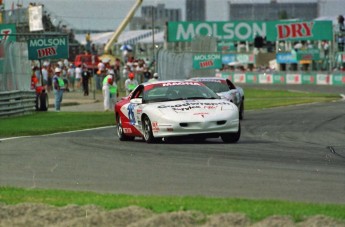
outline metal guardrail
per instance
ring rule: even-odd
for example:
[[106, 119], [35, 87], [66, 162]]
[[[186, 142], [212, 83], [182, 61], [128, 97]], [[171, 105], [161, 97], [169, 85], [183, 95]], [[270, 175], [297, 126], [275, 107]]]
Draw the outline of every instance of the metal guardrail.
[[19, 115], [28, 114], [33, 112], [37, 109], [35, 108], [36, 92], [34, 91], [11, 91], [7, 92], [0, 92], [0, 118], [2, 117], [6, 117]]

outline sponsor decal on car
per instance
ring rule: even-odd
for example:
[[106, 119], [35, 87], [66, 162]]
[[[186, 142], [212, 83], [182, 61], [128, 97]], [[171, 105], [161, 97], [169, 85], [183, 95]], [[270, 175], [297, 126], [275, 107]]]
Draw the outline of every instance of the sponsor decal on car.
[[123, 128], [124, 133], [132, 133], [132, 129], [130, 128]]
[[171, 108], [184, 107], [195, 106], [199, 106], [200, 109], [200, 106], [210, 106], [227, 105], [232, 105], [228, 102], [219, 102], [211, 103], [195, 102], [187, 102], [187, 103], [171, 105], [161, 105], [156, 108]]
[[134, 125], [135, 123], [135, 119], [134, 110], [135, 104], [129, 104], [127, 108], [128, 112], [128, 117], [131, 124]]
[[206, 109], [210, 109], [208, 110], [212, 109], [216, 109], [218, 107], [216, 106], [205, 106], [202, 108]]
[[155, 132], [159, 132], [160, 129], [158, 125], [158, 122], [154, 121], [156, 122], [152, 122], [152, 131]]
[[162, 87], [163, 85], [163, 87], [166, 86], [176, 86], [187, 85], [202, 86], [200, 83], [196, 82], [169, 82], [167, 83], [163, 83]]
[[199, 115], [204, 118], [204, 115], [206, 115], [210, 113], [206, 113], [200, 112], [202, 113], [195, 113], [192, 115]]

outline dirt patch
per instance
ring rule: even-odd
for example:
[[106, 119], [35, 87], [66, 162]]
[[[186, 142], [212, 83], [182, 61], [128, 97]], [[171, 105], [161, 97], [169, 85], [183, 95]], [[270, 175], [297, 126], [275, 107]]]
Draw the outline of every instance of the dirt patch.
[[0, 204], [0, 227], [16, 226], [21, 227], [29, 227], [52, 226], [56, 227], [69, 226], [79, 227], [90, 226], [98, 226], [141, 227], [154, 227], [158, 226], [171, 227], [191, 227], [195, 226], [206, 227], [223, 227], [225, 226], [232, 227], [289, 227], [293, 226], [300, 227], [325, 227], [329, 226], [336, 227], [345, 227], [345, 223], [325, 216], [316, 216], [310, 217], [298, 223], [294, 223], [291, 217], [287, 216], [273, 216], [256, 223], [252, 223], [244, 214], [238, 213], [231, 213], [217, 214], [208, 216], [200, 212], [194, 211], [182, 211], [159, 214], [154, 213], [150, 210], [135, 206], [112, 210], [108, 211], [96, 206], [81, 206], [71, 205], [63, 207], [56, 207], [47, 205], [25, 203], [12, 206]]

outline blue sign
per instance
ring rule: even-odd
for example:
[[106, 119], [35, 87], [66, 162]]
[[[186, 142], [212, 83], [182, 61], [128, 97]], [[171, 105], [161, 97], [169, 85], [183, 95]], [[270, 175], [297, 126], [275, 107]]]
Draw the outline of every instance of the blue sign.
[[277, 63], [281, 64], [285, 64], [298, 63], [298, 62], [296, 57], [297, 56], [291, 53], [285, 52], [287, 53], [277, 53], [276, 55], [276, 59]]
[[223, 54], [222, 57], [222, 64], [227, 64], [232, 62], [236, 62], [236, 54]]

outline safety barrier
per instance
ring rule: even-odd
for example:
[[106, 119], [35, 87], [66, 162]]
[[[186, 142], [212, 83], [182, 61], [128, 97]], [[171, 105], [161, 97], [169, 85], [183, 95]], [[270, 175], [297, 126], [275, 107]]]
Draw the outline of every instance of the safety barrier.
[[254, 84], [280, 84], [303, 85], [307, 84], [312, 85], [332, 85], [345, 86], [345, 73], [335, 73], [315, 72], [310, 73], [288, 72], [265, 72], [267, 73], [259, 72], [220, 72], [215, 74], [217, 77], [228, 78], [235, 83]]
[[35, 109], [35, 105], [36, 95], [35, 91], [11, 91], [7, 92], [0, 92], [0, 118], [4, 117], [27, 114], [31, 113], [36, 110]]

